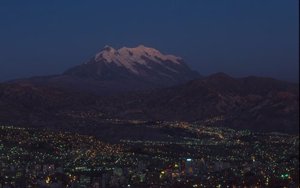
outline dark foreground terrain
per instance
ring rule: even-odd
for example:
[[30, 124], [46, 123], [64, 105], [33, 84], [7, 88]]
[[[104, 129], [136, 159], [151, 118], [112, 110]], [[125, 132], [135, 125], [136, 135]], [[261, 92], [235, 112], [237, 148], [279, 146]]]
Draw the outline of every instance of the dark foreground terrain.
[[[72, 130], [91, 131], [90, 127], [94, 127], [95, 135], [103, 133], [103, 129], [113, 129], [117, 132], [123, 132], [118, 130], [125, 126], [110, 126], [112, 121], [122, 124], [122, 121], [144, 121], [148, 122], [157, 121], [177, 121], [200, 122], [210, 126], [220, 126], [238, 129], [248, 129], [252, 131], [274, 132], [282, 132], [292, 134], [297, 134], [299, 130], [299, 85], [269, 78], [250, 77], [242, 78], [234, 78], [222, 73], [220, 73], [172, 87], [140, 91], [135, 91], [105, 96], [84, 92], [76, 92], [71, 90], [46, 86], [42, 86], [29, 83], [10, 83], [0, 84], [0, 122], [6, 124], [11, 124], [19, 126]], [[126, 130], [123, 134], [126, 136]]]

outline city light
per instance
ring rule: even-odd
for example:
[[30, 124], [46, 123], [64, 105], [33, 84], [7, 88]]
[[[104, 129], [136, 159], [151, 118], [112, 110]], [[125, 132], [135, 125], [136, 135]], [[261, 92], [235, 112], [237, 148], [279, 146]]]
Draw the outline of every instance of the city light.
[[[44, 182], [50, 186], [58, 180], [57, 171], [61, 175], [66, 175], [67, 188], [77, 184], [87, 187], [92, 184], [96, 186], [101, 185], [108, 187], [137, 187], [141, 186], [148, 187], [155, 185], [163, 186], [177, 184], [190, 187], [233, 187], [232, 178], [236, 180], [233, 185], [243, 187], [248, 180], [246, 174], [252, 171], [256, 174], [251, 185], [258, 187], [273, 186], [276, 181], [284, 181], [285, 186], [298, 181], [297, 177], [299, 161], [297, 157], [291, 159], [297, 151], [295, 146], [291, 140], [298, 138], [294, 136], [271, 134], [262, 135], [245, 131], [235, 131], [230, 129], [211, 127], [202, 127], [196, 124], [189, 124], [185, 123], [183, 128], [196, 133], [199, 128], [205, 131], [207, 141], [186, 137], [182, 140], [176, 139], [171, 141], [159, 140], [123, 140], [118, 144], [105, 143], [94, 137], [64, 132], [56, 132], [34, 129], [24, 129], [0, 127], [0, 161], [0, 175], [2, 174], [6, 182], [10, 181], [15, 185], [19, 179], [31, 179], [27, 187], [34, 187], [39, 182]], [[254, 134], [253, 143], [235, 139]], [[164, 123], [159, 126], [182, 127], [181, 123]], [[216, 139], [214, 132], [219, 132], [224, 135], [224, 139]], [[47, 150], [39, 150], [35, 149], [43, 143]], [[143, 148], [141, 153], [131, 149], [138, 147]], [[178, 153], [183, 147], [189, 148], [189, 150]], [[96, 178], [87, 174], [97, 174]], [[281, 146], [281, 150], [276, 150], [277, 146]], [[151, 153], [151, 157], [144, 154]], [[168, 149], [171, 144], [173, 149]], [[283, 166], [281, 161], [286, 161]], [[244, 147], [246, 143], [250, 147]], [[251, 162], [255, 157], [255, 163]], [[252, 153], [246, 156], [245, 153]], [[61, 165], [56, 165], [58, 161]]]

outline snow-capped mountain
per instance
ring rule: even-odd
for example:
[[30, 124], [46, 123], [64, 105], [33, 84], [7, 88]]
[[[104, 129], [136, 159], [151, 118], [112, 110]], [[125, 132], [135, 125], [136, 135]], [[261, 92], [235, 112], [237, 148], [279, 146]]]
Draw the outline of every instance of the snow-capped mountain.
[[177, 72], [166, 64], [162, 63], [167, 61], [174, 64], [183, 64], [182, 59], [173, 55], [165, 55], [158, 51], [158, 50], [141, 45], [135, 48], [130, 48], [124, 47], [117, 50], [109, 46], [105, 46], [103, 50], [97, 54], [96, 53], [95, 60], [97, 62], [101, 62], [103, 61], [107, 63], [114, 63], [118, 65], [119, 66], [124, 67], [129, 71], [135, 74], [141, 74], [138, 69], [137, 64], [143, 65], [151, 69], [151, 63], [155, 63], [160, 64], [164, 66], [172, 71]]
[[182, 58], [171, 55], [166, 55], [153, 48], [151, 48], [140, 45], [140, 46], [133, 48], [124, 47], [117, 50], [109, 46], [106, 46], [89, 61], [83, 64], [67, 70], [64, 74], [85, 78], [93, 78], [97, 80], [120, 80], [129, 79], [143, 81], [154, 86], [166, 86], [185, 82], [194, 78], [197, 77], [197, 73], [191, 71], [185, 63], [184, 63]]
[[109, 46], [105, 46], [104, 48], [88, 61], [82, 64], [69, 69], [60, 75], [36, 77], [28, 79], [17, 80], [17, 82], [28, 82], [41, 85], [47, 85], [83, 91], [89, 91], [94, 93], [107, 94], [124, 91], [140, 90], [156, 88], [169, 86], [184, 83], [190, 80], [200, 77], [198, 73], [190, 69], [184, 62], [182, 58], [171, 55], [166, 55], [155, 49], [140, 45], [134, 48], [123, 47], [119, 49], [115, 49]]

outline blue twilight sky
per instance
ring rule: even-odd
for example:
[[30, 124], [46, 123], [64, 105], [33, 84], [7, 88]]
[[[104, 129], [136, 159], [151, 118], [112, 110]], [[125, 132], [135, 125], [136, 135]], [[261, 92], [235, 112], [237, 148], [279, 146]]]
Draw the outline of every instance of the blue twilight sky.
[[173, 54], [183, 57], [190, 67], [205, 75], [217, 72], [224, 72], [234, 76], [245, 76], [249, 75], [268, 76], [291, 81], [298, 81], [299, 58], [298, 54], [299, 42], [299, 15], [298, 0], [144, 0], [45, 0], [0, 0], [0, 81], [29, 76], [61, 73], [66, 69], [86, 61], [107, 44], [118, 49], [123, 46], [134, 47], [140, 44], [156, 48], [165, 53]]

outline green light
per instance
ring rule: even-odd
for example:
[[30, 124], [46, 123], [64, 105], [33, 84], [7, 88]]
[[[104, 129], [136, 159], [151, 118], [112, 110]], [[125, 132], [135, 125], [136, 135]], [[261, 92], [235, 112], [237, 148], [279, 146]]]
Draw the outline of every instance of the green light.
[[288, 178], [289, 176], [289, 174], [283, 174], [282, 173], [281, 178]]

